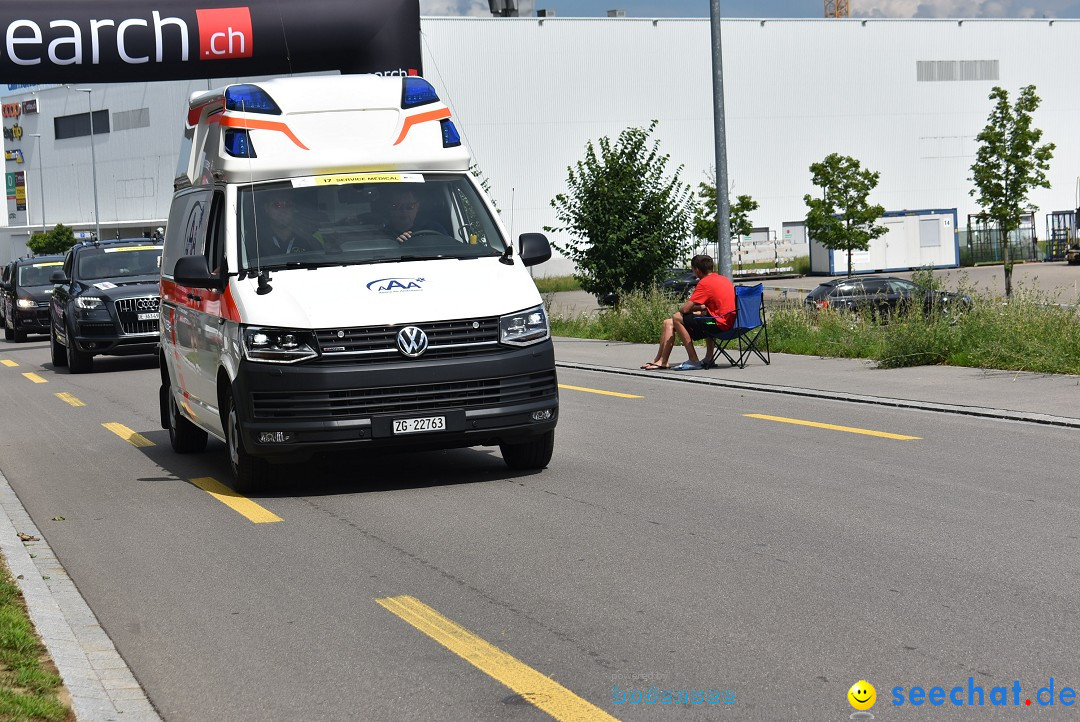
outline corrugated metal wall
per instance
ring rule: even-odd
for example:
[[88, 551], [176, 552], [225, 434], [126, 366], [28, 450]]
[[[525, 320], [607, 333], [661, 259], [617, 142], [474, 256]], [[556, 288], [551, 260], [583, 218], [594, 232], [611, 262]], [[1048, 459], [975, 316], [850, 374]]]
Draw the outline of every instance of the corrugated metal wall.
[[[833, 151], [854, 156], [882, 176], [873, 200], [891, 210], [958, 207], [960, 228], [975, 208], [969, 178], [979, 133], [987, 121], [990, 88], [1000, 84], [1014, 94], [1022, 85], [1035, 84], [1043, 101], [1034, 121], [1057, 146], [1050, 174], [1054, 188], [1033, 193], [1042, 235], [1046, 211], [1075, 208], [1080, 149], [1072, 131], [1078, 115], [1074, 50], [1080, 43], [1080, 22], [1057, 20], [725, 20], [722, 27], [731, 192], [752, 195], [762, 205], [750, 220], [780, 233], [784, 223], [805, 217], [804, 194], [813, 193], [808, 166]], [[657, 138], [690, 185], [703, 181], [714, 163], [709, 22], [704, 19], [423, 18], [425, 73], [449, 100], [507, 224], [516, 235], [557, 223], [549, 201], [565, 188], [567, 166], [582, 158], [586, 142], [658, 119]], [[148, 107], [150, 125], [95, 136], [102, 221], [162, 219], [167, 213], [186, 96], [220, 81], [94, 85], [93, 108], [122, 114]], [[29, 128], [30, 118], [21, 119], [27, 133], [42, 132], [47, 222], [92, 220], [93, 201], [88, 138], [52, 141], [51, 117], [86, 112], [86, 96], [61, 87], [39, 91], [45, 130]], [[38, 218], [35, 144], [23, 137], [24, 165], [7, 162], [7, 171], [27, 170], [32, 223]], [[569, 263], [557, 259], [536, 269], [550, 275], [570, 272]]]

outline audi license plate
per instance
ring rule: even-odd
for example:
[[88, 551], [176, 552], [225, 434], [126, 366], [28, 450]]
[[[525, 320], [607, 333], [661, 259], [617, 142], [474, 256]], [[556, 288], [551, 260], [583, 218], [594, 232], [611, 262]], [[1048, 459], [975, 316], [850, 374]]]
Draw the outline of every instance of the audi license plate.
[[149, 313], [137, 313], [137, 320], [142, 321], [159, 320], [159, 312], [153, 312]]
[[442, 431], [446, 429], [446, 422], [444, 416], [437, 416], [433, 417], [422, 417], [402, 419], [395, 419], [393, 422], [393, 434], [401, 434], [423, 432]]

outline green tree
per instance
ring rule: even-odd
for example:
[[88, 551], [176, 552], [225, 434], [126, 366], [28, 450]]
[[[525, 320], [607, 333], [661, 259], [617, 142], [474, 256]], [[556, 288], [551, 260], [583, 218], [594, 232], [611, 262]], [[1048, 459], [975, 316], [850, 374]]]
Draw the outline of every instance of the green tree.
[[1035, 187], [1051, 188], [1046, 174], [1056, 146], [1052, 143], [1039, 145], [1043, 131], [1033, 127], [1031, 115], [1041, 103], [1032, 84], [1021, 89], [1014, 105], [1010, 106], [1008, 91], [995, 85], [988, 97], [995, 103], [985, 128], [977, 137], [980, 144], [972, 170], [972, 180], [976, 187], [970, 191], [981, 207], [980, 220], [997, 222], [1002, 251], [1006, 297], [1010, 297], [1012, 289], [1011, 279], [1013, 267], [1008, 241], [1010, 234], [1020, 227], [1022, 217], [1028, 210], [1028, 195]]
[[820, 162], [810, 165], [814, 185], [822, 187], [822, 198], [814, 198], [808, 194], [803, 197], [809, 209], [806, 219], [808, 236], [828, 249], [847, 251], [848, 264], [847, 275], [852, 276], [852, 251], [857, 250], [868, 250], [870, 241], [886, 233], [887, 229], [875, 223], [885, 211], [882, 206], [868, 204], [869, 193], [877, 186], [881, 174], [863, 168], [857, 159], [833, 153]]
[[587, 145], [584, 159], [568, 167], [567, 192], [559, 194], [550, 202], [561, 225], [544, 227], [548, 232], [565, 232], [569, 237], [568, 243], [552, 245], [576, 264], [575, 276], [584, 290], [594, 294], [643, 290], [655, 284], [665, 271], [683, 257], [690, 246], [689, 235], [692, 188], [680, 181], [681, 165], [670, 177], [665, 173], [670, 156], [659, 153], [659, 141], [649, 141], [658, 121], [652, 121], [648, 128], [626, 128], [614, 143], [607, 136]]
[[[717, 191], [715, 180], [710, 177], [710, 182], [700, 182], [697, 194], [699, 201], [695, 206], [694, 212], [693, 231], [694, 236], [707, 243], [714, 243], [718, 241], [718, 230], [716, 220], [717, 210]], [[731, 237], [735, 238], [751, 234], [754, 227], [748, 215], [759, 208], [759, 203], [749, 195], [738, 195], [734, 203], [729, 203], [730, 214], [729, 219]]]
[[62, 224], [58, 224], [47, 233], [35, 233], [27, 243], [27, 247], [36, 255], [63, 254], [76, 243], [73, 229]]

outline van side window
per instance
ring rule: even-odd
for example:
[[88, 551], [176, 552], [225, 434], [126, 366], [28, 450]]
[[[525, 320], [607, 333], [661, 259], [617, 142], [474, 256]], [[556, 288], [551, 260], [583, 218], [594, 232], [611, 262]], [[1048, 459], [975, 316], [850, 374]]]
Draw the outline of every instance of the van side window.
[[186, 255], [202, 254], [205, 248], [206, 216], [208, 215], [212, 192], [207, 189], [199, 188], [187, 193], [183, 193], [175, 198], [170, 213], [170, 219], [178, 219], [167, 226], [162, 258], [161, 273], [167, 277], [172, 277], [177, 258]]
[[223, 192], [218, 191], [213, 194], [207, 225], [205, 251], [208, 269], [216, 276], [226, 272], [224, 260], [224, 221], [225, 197]]

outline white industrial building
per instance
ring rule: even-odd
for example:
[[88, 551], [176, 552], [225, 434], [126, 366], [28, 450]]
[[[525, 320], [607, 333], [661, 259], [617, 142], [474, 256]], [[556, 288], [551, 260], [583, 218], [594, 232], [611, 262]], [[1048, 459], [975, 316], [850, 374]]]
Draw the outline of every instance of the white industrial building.
[[[1080, 106], [1072, 72], [1074, 48], [1080, 45], [1080, 20], [774, 20], [730, 19], [722, 22], [729, 182], [732, 194], [749, 194], [761, 204], [751, 219], [768, 236], [784, 239], [805, 215], [804, 194], [815, 193], [808, 166], [833, 152], [851, 155], [882, 176], [872, 199], [890, 212], [956, 208], [958, 231], [976, 210], [969, 179], [978, 135], [987, 122], [990, 88], [999, 84], [1012, 94], [1032, 83], [1043, 101], [1034, 122], [1056, 146], [1050, 173], [1053, 188], [1032, 194], [1040, 235], [1046, 212], [1075, 208], [1080, 161], [1080, 137], [1073, 131]], [[582, 158], [586, 142], [658, 119], [657, 140], [690, 185], [706, 180], [714, 164], [710, 22], [706, 19], [567, 18], [437, 18], [422, 19], [425, 74], [448, 100], [503, 217], [514, 235], [558, 224], [549, 201], [564, 189], [568, 166]], [[94, 168], [103, 237], [146, 232], [166, 222], [187, 95], [222, 80], [31, 87], [8, 91], [4, 113], [9, 228], [0, 230], [0, 261], [22, 253], [29, 233], [61, 222], [85, 233], [94, 229]], [[536, 270], [551, 276], [570, 272], [570, 262], [558, 258]], [[98, 130], [90, 147], [88, 107], [93, 107]]]

